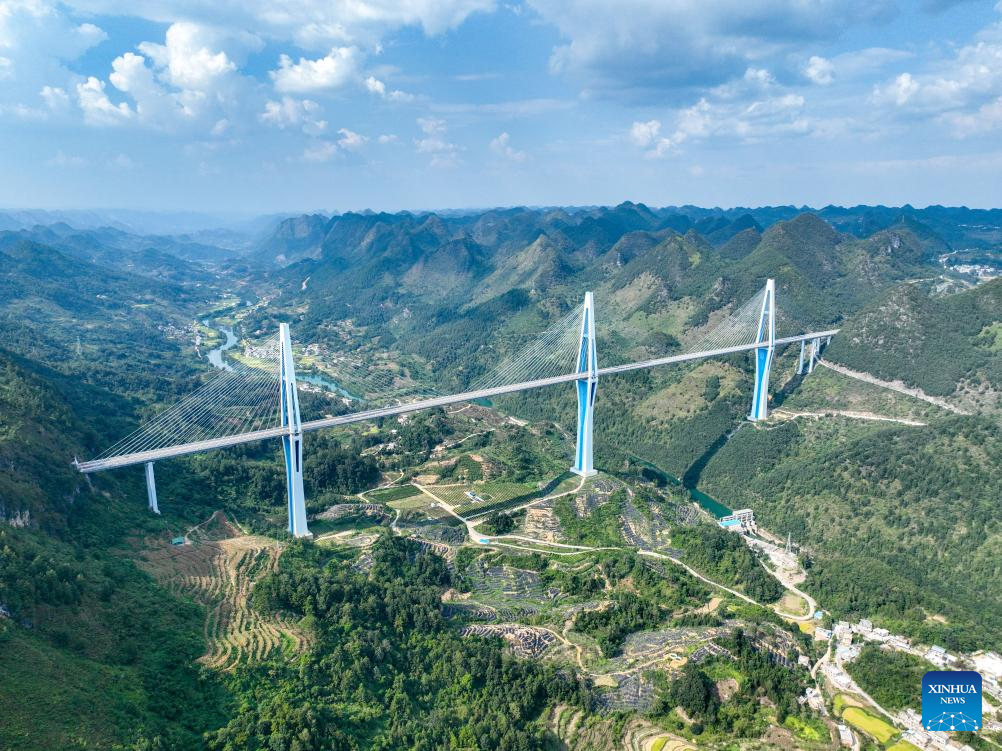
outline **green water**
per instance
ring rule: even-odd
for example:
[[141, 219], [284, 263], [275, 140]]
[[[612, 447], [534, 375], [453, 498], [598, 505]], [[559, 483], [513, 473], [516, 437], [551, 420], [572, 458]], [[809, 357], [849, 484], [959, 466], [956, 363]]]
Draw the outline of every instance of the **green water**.
[[[693, 499], [704, 509], [718, 519], [731, 514], [732, 510], [712, 497], [697, 488], [687, 488]], [[630, 454], [631, 459], [642, 465], [663, 478], [668, 483], [677, 487], [683, 487], [681, 479], [667, 472], [646, 460]]]

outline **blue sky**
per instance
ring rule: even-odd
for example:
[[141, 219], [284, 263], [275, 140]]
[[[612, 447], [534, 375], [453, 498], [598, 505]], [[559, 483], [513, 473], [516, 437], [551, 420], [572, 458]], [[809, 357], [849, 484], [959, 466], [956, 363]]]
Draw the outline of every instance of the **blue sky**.
[[642, 201], [652, 205], [886, 204], [999, 206], [1002, 167], [1002, 3], [946, 0], [527, 0], [508, 3], [491, 0], [146, 0], [135, 4], [108, 0], [0, 0], [0, 207], [188, 209], [249, 212], [593, 204]]

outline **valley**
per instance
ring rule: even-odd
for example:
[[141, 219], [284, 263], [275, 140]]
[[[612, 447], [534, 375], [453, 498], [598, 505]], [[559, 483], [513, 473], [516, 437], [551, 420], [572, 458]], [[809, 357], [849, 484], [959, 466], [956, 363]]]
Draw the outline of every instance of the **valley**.
[[[92, 246], [23, 230], [1, 234], [0, 361], [0, 644], [6, 669], [33, 673], [30, 705], [15, 703], [14, 687], [0, 680], [0, 701], [18, 714], [0, 729], [0, 747], [276, 749], [453, 748], [831, 749], [847, 731], [857, 748], [903, 750], [924, 740], [904, 705], [891, 704], [880, 671], [949, 654], [955, 666], [979, 665], [1002, 648], [999, 499], [1002, 495], [1001, 359], [996, 342], [1001, 284], [943, 267], [929, 238], [956, 221], [935, 213], [886, 215], [883, 226], [855, 235], [832, 212], [712, 214], [718, 234], [700, 234], [708, 215], [627, 204], [612, 208], [543, 211], [516, 209], [456, 215], [350, 214], [309, 222], [310, 242], [288, 243], [302, 223], [279, 222], [248, 253], [209, 264], [172, 255], [105, 281], [107, 259], [128, 246]], [[304, 423], [476, 388], [578, 310], [583, 290], [594, 289], [599, 368], [692, 352], [770, 278], [775, 278], [780, 309], [777, 336], [839, 328], [813, 373], [798, 373], [797, 345], [776, 351], [767, 419], [747, 421], [755, 370], [746, 353], [600, 377], [595, 406], [595, 476], [574, 475], [577, 400], [569, 384], [356, 422], [304, 435], [303, 474], [311, 541], [288, 534], [286, 477], [279, 441], [257, 442], [156, 463], [160, 515], [148, 514], [139, 467], [81, 476], [70, 462], [90, 459], [228, 368], [278, 368], [264, 356], [280, 322], [291, 322]], [[63, 720], [85, 714], [79, 686], [117, 674], [100, 726]], [[1002, 739], [999, 695], [982, 734], [953, 735], [950, 748], [993, 749]], [[737, 509], [753, 509], [756, 526], [727, 532], [717, 520]], [[60, 664], [70, 679], [66, 692], [51, 691]]]

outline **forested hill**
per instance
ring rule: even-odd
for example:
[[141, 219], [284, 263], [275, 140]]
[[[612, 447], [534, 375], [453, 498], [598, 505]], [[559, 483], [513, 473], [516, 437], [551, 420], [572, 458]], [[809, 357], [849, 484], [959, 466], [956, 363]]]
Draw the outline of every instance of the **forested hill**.
[[1002, 407], [1002, 278], [955, 294], [944, 294], [935, 284], [919, 283], [897, 286], [846, 323], [829, 356], [852, 367], [888, 379], [899, 379], [934, 395], [953, 397], [958, 403], [975, 408]]
[[[276, 292], [267, 316], [281, 310], [300, 311], [304, 328], [338, 338], [325, 322], [348, 319], [386, 346], [406, 340], [413, 352], [433, 360], [446, 354], [442, 347], [424, 345], [448, 331], [469, 330], [469, 337], [452, 338], [475, 373], [478, 348], [508, 320], [534, 310], [541, 325], [580, 303], [582, 290], [595, 289], [607, 330], [614, 320], [633, 321], [622, 333], [624, 347], [639, 344], [656, 328], [679, 339], [708, 320], [715, 311], [751, 298], [770, 275], [778, 280], [782, 331], [837, 323], [898, 282], [937, 273], [936, 262], [914, 227], [897, 222], [864, 238], [838, 231], [815, 213], [803, 213], [764, 228], [746, 213], [732, 219], [734, 233], [722, 216], [710, 224], [625, 203], [615, 208], [576, 213], [514, 209], [461, 217], [401, 214], [349, 214], [328, 220], [318, 247], [299, 246], [306, 257], [283, 268], [259, 271], [258, 280]], [[320, 238], [320, 220], [313, 215], [283, 226], [280, 253], [290, 252], [290, 236]], [[438, 372], [448, 372], [444, 362], [432, 363]], [[260, 325], [271, 325], [262, 314]]]

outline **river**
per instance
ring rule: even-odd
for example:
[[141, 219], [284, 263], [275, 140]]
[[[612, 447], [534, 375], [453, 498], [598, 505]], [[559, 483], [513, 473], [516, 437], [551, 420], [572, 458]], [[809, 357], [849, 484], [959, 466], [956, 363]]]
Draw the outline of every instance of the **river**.
[[[732, 510], [712, 497], [697, 488], [686, 488], [694, 500], [705, 510], [718, 519], [731, 514]], [[646, 460], [631, 454], [631, 458], [652, 472], [664, 479], [667, 483], [677, 487], [685, 487], [681, 479], [665, 471], [659, 467]]]
[[[209, 363], [214, 367], [229, 371], [233, 370], [232, 366], [225, 361], [223, 353], [232, 348], [237, 344], [237, 338], [232, 329], [216, 325], [216, 328], [224, 335], [225, 339], [224, 343], [218, 347], [209, 351], [208, 356]], [[207, 326], [213, 325], [207, 320], [202, 323]]]
[[[203, 325], [208, 326], [214, 326], [225, 338], [224, 343], [208, 352], [208, 360], [212, 366], [222, 370], [232, 371], [233, 367], [225, 361], [223, 353], [237, 345], [238, 340], [232, 329], [204, 320]], [[299, 381], [315, 385], [353, 400], [359, 400], [360, 398], [352, 394], [337, 383], [321, 375], [305, 373], [296, 375]]]

